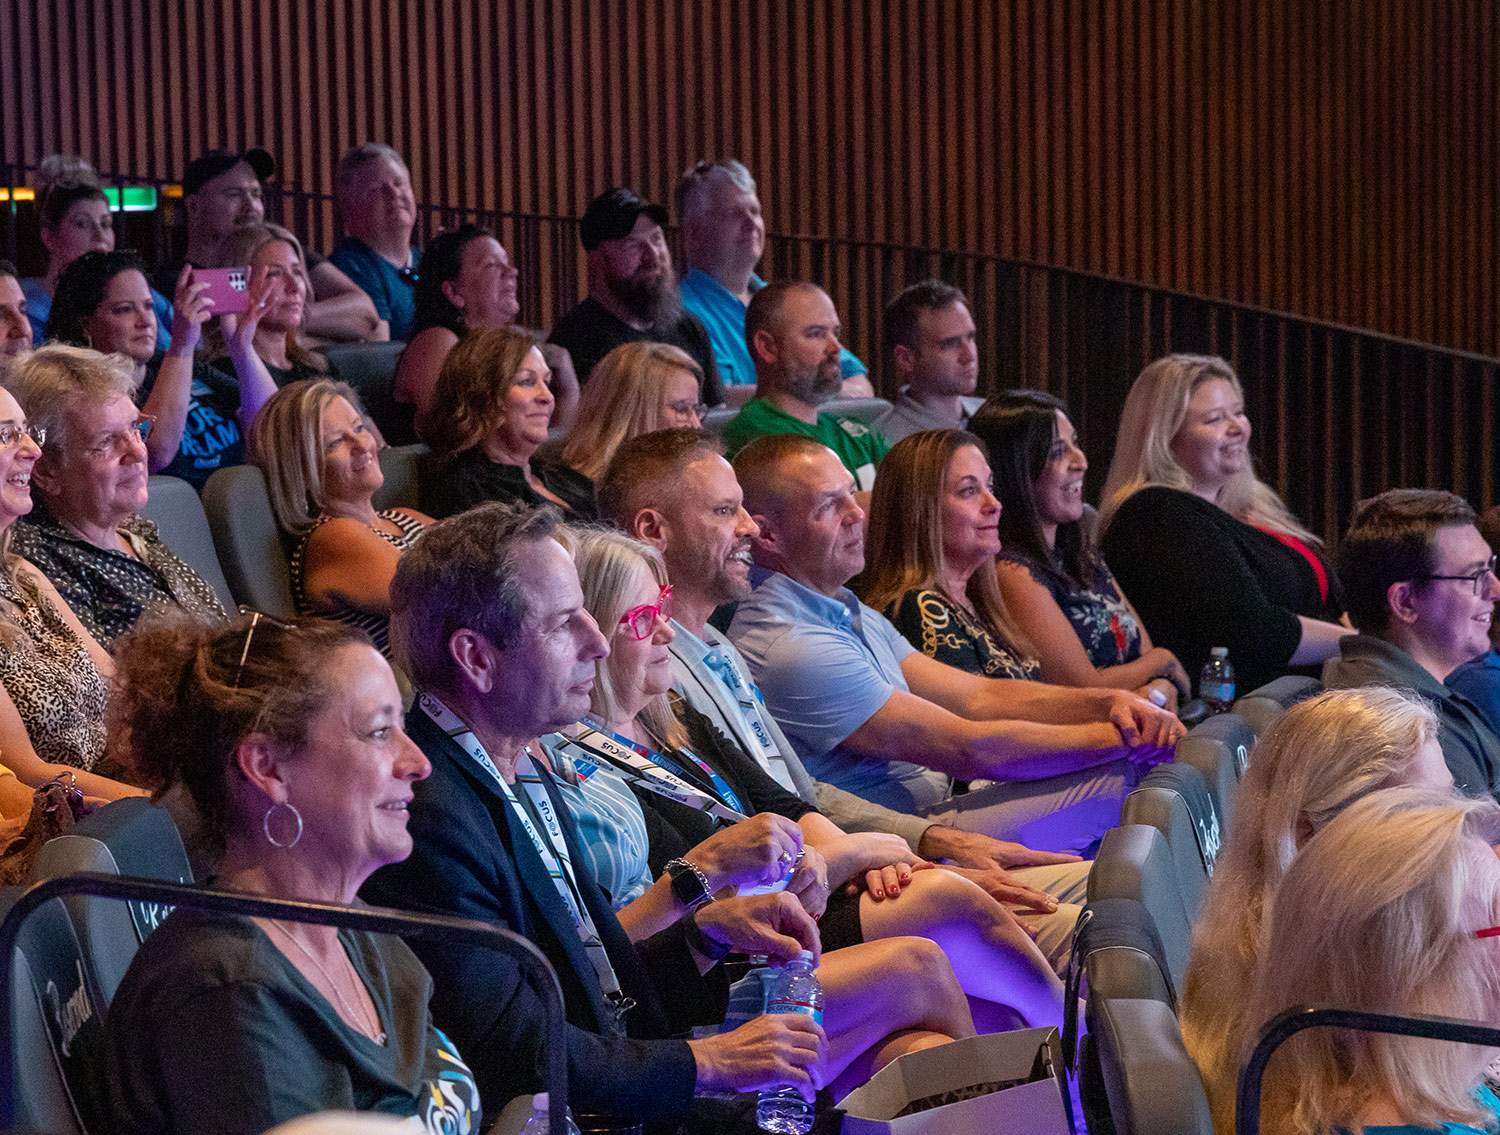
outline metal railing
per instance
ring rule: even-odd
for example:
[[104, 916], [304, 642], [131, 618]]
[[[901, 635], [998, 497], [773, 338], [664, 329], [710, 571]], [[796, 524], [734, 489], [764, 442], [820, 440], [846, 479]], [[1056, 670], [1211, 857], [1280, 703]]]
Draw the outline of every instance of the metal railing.
[[0, 1131], [14, 1130], [16, 1049], [13, 1034], [13, 967], [11, 963], [25, 918], [51, 899], [78, 896], [154, 903], [220, 914], [308, 923], [496, 950], [516, 959], [539, 993], [544, 1006], [546, 1086], [550, 1096], [549, 1135], [566, 1135], [567, 1081], [564, 1004], [556, 973], [543, 954], [529, 941], [506, 929], [479, 921], [375, 907], [353, 907], [336, 904], [245, 895], [147, 879], [96, 873], [77, 873], [38, 883], [24, 892], [0, 922], [0, 1083]]

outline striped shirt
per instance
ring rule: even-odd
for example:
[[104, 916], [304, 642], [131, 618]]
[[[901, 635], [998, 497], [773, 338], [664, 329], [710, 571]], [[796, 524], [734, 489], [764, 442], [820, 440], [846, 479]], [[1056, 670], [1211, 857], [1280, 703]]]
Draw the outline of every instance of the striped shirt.
[[[388, 616], [360, 610], [341, 604], [331, 610], [316, 610], [308, 604], [305, 587], [305, 556], [312, 535], [331, 517], [326, 514], [318, 518], [313, 528], [302, 537], [294, 551], [289, 565], [291, 590], [295, 608], [299, 614], [319, 616], [350, 625], [364, 631], [383, 656], [390, 657]], [[370, 530], [403, 553], [411, 546], [426, 527], [425, 523], [400, 510], [389, 509], [377, 512], [377, 516], [392, 523], [400, 530], [400, 535], [394, 535], [372, 526]]]

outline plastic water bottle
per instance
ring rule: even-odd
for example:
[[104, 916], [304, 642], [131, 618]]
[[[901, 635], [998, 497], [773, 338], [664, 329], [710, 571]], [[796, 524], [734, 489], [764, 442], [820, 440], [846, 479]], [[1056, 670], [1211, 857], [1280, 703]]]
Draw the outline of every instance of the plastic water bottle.
[[1227, 647], [1217, 646], [1211, 649], [1210, 656], [1200, 672], [1199, 696], [1216, 713], [1227, 712], [1231, 707], [1236, 695], [1235, 677], [1232, 665], [1229, 660]]
[[[821, 1025], [823, 1014], [823, 992], [817, 978], [811, 952], [804, 950], [781, 970], [775, 971], [768, 977], [765, 1013], [799, 1013], [808, 1015]], [[814, 1106], [804, 1099], [794, 1087], [764, 1090], [760, 1093], [757, 1108], [757, 1125], [760, 1129], [780, 1135], [805, 1135], [812, 1128], [814, 1120]]]
[[[549, 1093], [543, 1092], [535, 1094], [532, 1098], [532, 1112], [522, 1129], [522, 1135], [550, 1135], [550, 1114]], [[580, 1135], [580, 1128], [569, 1113], [566, 1117], [566, 1130], [569, 1135]]]

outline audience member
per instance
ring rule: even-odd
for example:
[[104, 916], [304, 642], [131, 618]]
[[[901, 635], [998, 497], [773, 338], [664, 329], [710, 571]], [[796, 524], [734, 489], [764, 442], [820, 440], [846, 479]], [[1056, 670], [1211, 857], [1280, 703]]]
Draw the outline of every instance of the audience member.
[[15, 267], [8, 261], [0, 260], [0, 367], [33, 347], [32, 329], [26, 310], [25, 296]]
[[[1446, 677], [1445, 684], [1474, 704], [1484, 716], [1491, 728], [1500, 736], [1500, 621], [1491, 616], [1489, 632], [1489, 649], [1482, 655], [1466, 662]], [[1500, 548], [1500, 506], [1493, 506], [1478, 517], [1475, 525], [1493, 553]]]
[[1109, 686], [1132, 689], [1172, 706], [1191, 695], [1190, 678], [1171, 650], [1156, 646], [1098, 551], [1083, 497], [1083, 480], [1088, 464], [1064, 403], [1050, 394], [1034, 390], [1012, 390], [990, 397], [969, 423], [989, 455], [995, 478], [993, 491], [1001, 506], [998, 518], [1001, 549], [996, 573], [1006, 608], [1038, 657], [1044, 681], [1076, 686]]
[[[856, 955], [843, 948], [911, 934], [942, 945], [983, 1029], [1024, 1023], [1035, 1028], [1061, 1024], [1063, 983], [1007, 910], [974, 883], [920, 861], [897, 836], [847, 834], [769, 777], [747, 753], [683, 701], [671, 702], [671, 588], [659, 552], [613, 530], [598, 529], [571, 534], [586, 609], [610, 640], [610, 655], [597, 663], [590, 720], [722, 806], [749, 816], [778, 816], [797, 823], [806, 857], [785, 886], [816, 919], [825, 954], [819, 974], [826, 987]], [[634, 797], [617, 775], [599, 767], [576, 787], [558, 786], [573, 818], [588, 817], [586, 853], [623, 892], [643, 893], [667, 866], [694, 860], [705, 840], [730, 837], [742, 824], [723, 827], [708, 812], [641, 790]], [[655, 885], [661, 907], [673, 910], [666, 878]]]
[[564, 315], [553, 329], [549, 341], [567, 350], [585, 386], [595, 366], [614, 348], [627, 342], [652, 341], [679, 347], [696, 360], [704, 379], [697, 399], [713, 407], [725, 401], [710, 337], [696, 317], [685, 312], [663, 229], [668, 217], [663, 207], [645, 201], [628, 188], [611, 188], [589, 203], [579, 225], [580, 242], [588, 255], [589, 296]]
[[1467, 796], [1500, 795], [1500, 736], [1468, 698], [1444, 685], [1444, 679], [1464, 663], [1486, 653], [1494, 603], [1500, 596], [1494, 554], [1475, 526], [1475, 513], [1464, 500], [1447, 492], [1397, 489], [1382, 494], [1358, 505], [1341, 548], [1339, 563], [1351, 620], [1360, 633], [1342, 639], [1339, 654], [1324, 665], [1324, 684], [1333, 689], [1377, 684], [1409, 690], [1431, 702], [1440, 724], [1439, 741], [1456, 786]]
[[757, 528], [743, 508], [739, 485], [715, 437], [681, 428], [643, 436], [623, 444], [600, 486], [600, 507], [608, 519], [662, 553], [673, 586], [670, 652], [676, 692], [707, 722], [751, 757], [772, 780], [821, 812], [845, 831], [895, 834], [921, 859], [950, 861], [950, 867], [1011, 908], [1060, 974], [1065, 969], [1075, 923], [1087, 888], [1088, 864], [1071, 855], [1038, 851], [893, 810], [810, 777], [750, 678], [750, 666], [708, 620], [714, 609], [749, 596], [750, 538]]
[[966, 672], [985, 677], [1036, 681], [1042, 674], [1028, 643], [1014, 625], [999, 592], [993, 563], [1000, 548], [998, 525], [1001, 510], [980, 440], [960, 430], [932, 430], [910, 435], [891, 449], [871, 500], [867, 537], [867, 568], [856, 587], [866, 604], [885, 615], [910, 644], [929, 657]]
[[537, 344], [529, 335], [512, 329], [488, 328], [468, 333], [448, 354], [438, 379], [432, 411], [418, 427], [433, 451], [422, 479], [422, 495], [425, 511], [438, 518], [447, 517], [484, 501], [518, 501], [528, 505], [553, 504], [577, 520], [594, 518], [593, 484], [569, 467], [537, 452], [546, 443], [555, 403], [550, 387], [551, 372]]
[[[213, 150], [189, 162], [182, 179], [183, 203], [186, 216], [186, 248], [183, 260], [167, 266], [157, 277], [163, 293], [172, 293], [183, 266], [208, 267], [216, 263], [219, 248], [238, 228], [265, 223], [262, 183], [274, 176], [277, 165], [265, 149], [253, 148], [245, 151]], [[368, 296], [342, 271], [329, 260], [314, 253], [307, 256], [309, 291], [304, 332], [317, 342], [356, 341], [388, 338], [388, 330]]]
[[[512, 327], [520, 308], [517, 293], [518, 273], [507, 252], [490, 232], [471, 223], [439, 234], [425, 249], [422, 270], [415, 292], [416, 314], [410, 341], [401, 354], [395, 378], [395, 399], [410, 408], [415, 420], [420, 420], [431, 408], [437, 377], [449, 352], [467, 331], [490, 327]], [[539, 347], [553, 372], [557, 408], [553, 416], [556, 425], [570, 425], [577, 407], [578, 384], [569, 353], [551, 343]]]
[[[263, 224], [237, 228], [220, 246], [217, 263], [218, 267], [248, 267], [251, 305], [258, 321], [249, 336], [250, 344], [277, 386], [326, 374], [330, 368], [326, 359], [307, 345], [304, 336], [309, 288], [306, 263], [301, 243], [290, 231], [275, 225]], [[246, 316], [220, 315], [208, 346], [209, 355], [234, 358], [230, 344]]]
[[264, 471], [273, 512], [282, 531], [296, 542], [290, 561], [290, 587], [298, 613], [334, 619], [365, 631], [380, 654], [389, 655], [388, 624], [391, 582], [400, 558], [432, 521], [426, 515], [407, 508], [375, 509], [374, 496], [385, 482], [378, 455], [380, 443], [366, 419], [356, 395], [347, 385], [322, 378], [288, 384], [267, 403], [251, 436], [252, 458]]
[[195, 281], [186, 269], [179, 280], [173, 318], [175, 335], [172, 347], [164, 352], [157, 348], [155, 322], [150, 313], [143, 266], [133, 254], [90, 252], [78, 258], [61, 276], [48, 328], [49, 341], [121, 355], [133, 364], [134, 382], [145, 398], [143, 409], [153, 422], [145, 437], [151, 471], [181, 477], [200, 488], [214, 470], [243, 460], [242, 430], [276, 387], [269, 372], [252, 347], [254, 333], [268, 305], [268, 285], [259, 280], [249, 312], [240, 317], [225, 345], [237, 379], [199, 360], [196, 351], [205, 321], [213, 315], [206, 285]]
[[213, 587], [162, 543], [155, 523], [141, 515], [148, 501], [147, 442], [153, 419], [139, 412], [132, 398], [136, 380], [122, 357], [54, 344], [39, 349], [12, 368], [7, 384], [32, 426], [45, 432], [47, 440], [31, 472], [34, 510], [16, 524], [13, 550], [47, 577], [93, 637], [106, 649], [141, 620], [179, 613], [213, 622], [229, 618]]
[[1235, 815], [1196, 926], [1180, 1017], [1186, 1046], [1204, 1075], [1218, 1131], [1232, 1128], [1235, 1082], [1258, 1023], [1246, 1017], [1246, 1002], [1231, 992], [1249, 989], [1262, 954], [1274, 897], [1299, 848], [1348, 805], [1380, 789], [1404, 785], [1451, 790], [1452, 782], [1437, 743], [1438, 725], [1430, 708], [1414, 697], [1390, 689], [1373, 687], [1323, 693], [1289, 708], [1257, 742], [1237, 799]]
[[[699, 161], [685, 172], [675, 191], [675, 204], [688, 270], [681, 283], [683, 305], [707, 330], [728, 400], [735, 405], [749, 397], [756, 383], [756, 370], [746, 344], [745, 316], [750, 297], [766, 284], [754, 271], [764, 251], [766, 232], [755, 181], [742, 163], [732, 158]], [[873, 397], [864, 363], [846, 349], [840, 351], [840, 368], [844, 381], [841, 397]]]
[[[480, 1130], [481, 1106], [475, 1079], [451, 1041], [433, 1026], [429, 1010], [432, 980], [401, 938], [286, 921], [178, 910], [144, 941], [111, 1003], [106, 1029], [110, 1130], [120, 1132], [207, 1131], [256, 1135], [277, 1123], [332, 1107], [412, 1116], [417, 1131]], [[371, 871], [409, 855], [408, 804], [431, 766], [403, 731], [400, 692], [389, 667], [357, 630], [316, 619], [282, 624], [256, 613], [224, 628], [162, 625], [139, 632], [124, 644], [113, 720], [125, 758], [158, 793], [181, 785], [190, 796], [219, 853], [216, 886], [254, 896], [349, 904]]]
[[[1118, 818], [1122, 795], [1135, 782], [1138, 762], [1154, 762], [1183, 732], [1176, 718], [1132, 694], [1116, 690], [1060, 691], [1034, 683], [977, 677], [929, 658], [911, 647], [885, 617], [861, 604], [844, 584], [864, 567], [864, 513], [855, 500], [856, 483], [832, 451], [805, 436], [785, 434], [761, 439], [737, 455], [734, 469], [759, 532], [750, 538], [756, 566], [751, 595], [736, 608], [728, 635], [750, 663], [771, 711], [816, 776], [888, 806], [951, 820], [955, 825], [1053, 850], [1079, 851], [1090, 848]], [[953, 779], [993, 779], [1000, 782], [954, 798]]]
[[413, 245], [416, 205], [409, 170], [399, 154], [387, 145], [367, 141], [342, 155], [334, 171], [334, 195], [345, 236], [336, 246], [328, 259], [370, 298], [381, 321], [387, 325], [390, 339], [405, 341], [411, 336], [415, 314], [414, 292], [422, 252]]
[[840, 395], [842, 384], [839, 368], [839, 318], [831, 300], [822, 289], [810, 283], [777, 281], [756, 292], [748, 305], [745, 322], [745, 337], [757, 370], [755, 395], [726, 426], [723, 434], [731, 455], [761, 435], [792, 434], [811, 438], [833, 450], [857, 481], [857, 489], [868, 492], [874, 484], [876, 467], [889, 447], [881, 434], [856, 421], [817, 409], [820, 405]]
[[[395, 651], [420, 691], [407, 725], [434, 765], [411, 805], [414, 855], [376, 875], [365, 890], [371, 901], [433, 909], [503, 924], [535, 941], [557, 967], [569, 1022], [566, 1039], [571, 1101], [579, 1109], [642, 1122], [683, 1119], [696, 1093], [754, 1090], [786, 1082], [806, 1093], [849, 1058], [863, 1019], [864, 1046], [879, 1040], [887, 1020], [905, 1021], [911, 1033], [879, 1043], [878, 1059], [973, 1031], [971, 1020], [940, 952], [911, 939], [889, 969], [869, 975], [861, 995], [825, 1005], [831, 1030], [843, 1037], [830, 1045], [811, 1017], [766, 1014], [724, 1033], [686, 1041], [666, 1038], [688, 1025], [719, 1021], [725, 1000], [721, 969], [710, 961], [729, 947], [782, 959], [804, 947], [818, 953], [817, 928], [793, 897], [783, 893], [703, 903], [669, 929], [637, 943], [630, 940], [585, 867], [572, 826], [530, 758], [531, 740], [574, 722], [588, 710], [596, 661], [607, 653], [607, 643], [586, 611], [570, 556], [558, 541], [556, 512], [490, 504], [435, 526], [402, 561], [392, 588]], [[539, 1005], [513, 962], [492, 951], [432, 943], [417, 947], [437, 979], [435, 1015], [473, 1058], [485, 1100], [497, 1102], [538, 1087]]]
[[67, 776], [88, 796], [105, 799], [141, 794], [136, 788], [91, 771], [103, 757], [106, 739], [104, 718], [113, 663], [103, 647], [86, 630], [48, 579], [10, 549], [14, 523], [32, 509], [30, 478], [47, 434], [28, 422], [11, 392], [0, 388], [0, 602], [0, 749], [6, 766], [24, 783], [34, 789], [55, 776]]
[[559, 455], [564, 464], [597, 485], [621, 444], [631, 438], [666, 428], [700, 429], [706, 408], [698, 399], [703, 377], [697, 363], [684, 351], [666, 344], [643, 342], [624, 344], [610, 351], [596, 367], [580, 400], [578, 420], [562, 444]]
[[1248, 692], [1293, 668], [1311, 668], [1337, 653], [1339, 639], [1350, 632], [1337, 623], [1343, 609], [1338, 583], [1319, 550], [1321, 544], [1254, 473], [1248, 448], [1250, 433], [1241, 386], [1228, 363], [1217, 357], [1173, 354], [1150, 363], [1136, 379], [1126, 400], [1100, 515], [1101, 549], [1156, 643], [1171, 651], [1191, 675], [1198, 673], [1214, 645], [1227, 647], [1241, 691]]
[[[1500, 865], [1490, 846], [1500, 839], [1500, 818], [1493, 804], [1393, 788], [1352, 805], [1307, 844], [1288, 870], [1278, 893], [1245, 1013], [1256, 1031], [1287, 1010], [1306, 1005], [1332, 1005], [1369, 1012], [1471, 1019], [1488, 1024], [1500, 1017], [1500, 979], [1491, 938], [1500, 919]], [[1328, 1132], [1447, 1132], [1451, 1135], [1479, 1135], [1500, 1123], [1500, 1100], [1485, 1079], [1495, 1049], [1353, 1030], [1310, 1029], [1291, 1039], [1272, 1056], [1263, 1083], [1261, 1130], [1293, 1135], [1323, 1135]]]
[[888, 304], [884, 312], [883, 337], [887, 360], [900, 385], [893, 407], [875, 422], [875, 427], [891, 444], [922, 430], [965, 428], [983, 400], [973, 396], [978, 384], [979, 356], [977, 333], [966, 296], [960, 289], [934, 278], [907, 287]]

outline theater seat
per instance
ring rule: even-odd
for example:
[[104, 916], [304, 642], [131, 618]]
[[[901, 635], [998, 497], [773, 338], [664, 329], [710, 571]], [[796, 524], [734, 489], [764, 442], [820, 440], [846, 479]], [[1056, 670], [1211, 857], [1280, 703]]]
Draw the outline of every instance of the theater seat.
[[[166, 810], [138, 796], [114, 802], [85, 818], [68, 834], [51, 839], [40, 849], [32, 871], [32, 883], [68, 874], [89, 871], [142, 877], [190, 884], [194, 878], [177, 828]], [[77, 931], [85, 969], [96, 984], [104, 1006], [111, 1000], [141, 942], [171, 911], [151, 904], [74, 896], [65, 900]]]
[[1239, 698], [1233, 705], [1234, 711], [1250, 725], [1258, 736], [1285, 710], [1298, 702], [1321, 692], [1323, 685], [1316, 679], [1304, 676], [1284, 675]]
[[1132, 899], [1142, 904], [1150, 915], [1160, 937], [1171, 980], [1174, 1000], [1183, 988], [1191, 947], [1192, 923], [1182, 896], [1176, 868], [1165, 838], [1155, 827], [1139, 824], [1126, 824], [1105, 833], [1089, 876], [1087, 897], [1089, 902], [1111, 898]]
[[1239, 780], [1248, 764], [1255, 737], [1254, 732], [1246, 722], [1234, 713], [1214, 715], [1193, 728], [1175, 747], [1175, 763], [1194, 767], [1202, 774], [1217, 809], [1223, 836], [1227, 839]]
[[411, 406], [395, 402], [394, 381], [400, 355], [407, 344], [400, 341], [356, 343], [331, 345], [323, 349], [331, 374], [354, 389], [368, 414], [392, 445], [406, 444], [413, 439]]
[[381, 451], [379, 457], [384, 479], [381, 489], [375, 494], [374, 502], [376, 509], [399, 508], [418, 509], [420, 467], [431, 451], [423, 443], [401, 446], [388, 446]]
[[164, 544], [210, 584], [228, 610], [234, 611], [236, 603], [220, 564], [203, 504], [196, 490], [187, 482], [175, 477], [154, 475], [148, 481], [148, 503], [142, 515], [156, 524]]
[[[82, 949], [68, 913], [61, 900], [52, 900], [37, 908], [23, 924], [11, 965], [12, 997], [8, 1007], [11, 1049], [3, 1058], [11, 1060], [15, 1125], [17, 1135], [83, 1135], [93, 1108], [102, 1061], [102, 1000], [82, 965]], [[6, 888], [0, 899], [0, 913], [8, 910], [23, 888]]]
[[219, 469], [207, 479], [202, 498], [220, 561], [232, 592], [241, 603], [278, 618], [290, 618], [294, 613], [286, 548], [270, 505], [265, 478], [259, 467], [251, 465], [239, 465]]
[[1098, 1054], [1115, 1135], [1213, 1135], [1211, 1113], [1200, 1075], [1185, 1048], [1177, 1019], [1170, 1008], [1157, 1000], [1100, 998], [1089, 1000], [1090, 1033]]
[[1218, 815], [1205, 780], [1195, 767], [1173, 763], [1155, 768], [1127, 796], [1122, 807], [1122, 824], [1146, 824], [1159, 830], [1166, 840], [1189, 921], [1195, 920], [1201, 908], [1222, 840]]

